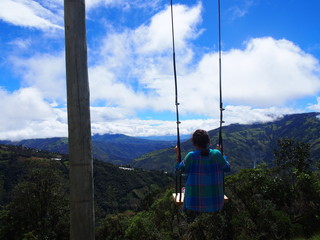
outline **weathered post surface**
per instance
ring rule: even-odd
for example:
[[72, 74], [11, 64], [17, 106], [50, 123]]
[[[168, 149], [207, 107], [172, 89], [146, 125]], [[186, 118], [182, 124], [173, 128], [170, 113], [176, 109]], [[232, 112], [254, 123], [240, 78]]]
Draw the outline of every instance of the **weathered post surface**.
[[91, 136], [89, 86], [88, 80], [87, 57], [86, 31], [85, 12], [85, 0], [64, 0], [65, 28], [66, 58], [67, 94], [68, 120], [69, 155], [70, 159], [70, 219], [71, 223], [70, 228], [70, 240], [94, 240], [94, 211], [93, 170], [92, 149]]

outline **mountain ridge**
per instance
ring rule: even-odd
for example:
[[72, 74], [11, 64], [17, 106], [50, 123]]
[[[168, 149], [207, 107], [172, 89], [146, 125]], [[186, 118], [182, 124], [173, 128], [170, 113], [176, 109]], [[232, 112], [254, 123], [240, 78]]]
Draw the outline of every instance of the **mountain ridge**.
[[[230, 124], [222, 128], [225, 153], [233, 165], [233, 169], [249, 168], [257, 164], [271, 162], [273, 157], [273, 150], [276, 146], [277, 139], [285, 137], [300, 141], [309, 143], [311, 146], [311, 151], [312, 157], [319, 157], [320, 153], [320, 117], [320, 113], [316, 112], [285, 115], [277, 120], [264, 123], [242, 124]], [[96, 134], [92, 136], [93, 153], [93, 157], [97, 159], [119, 165], [131, 165], [137, 168], [154, 169], [172, 172], [175, 160], [175, 156], [172, 149], [176, 143], [171, 137], [166, 141], [153, 140], [129, 136], [122, 134]], [[56, 137], [54, 138], [30, 139], [13, 142], [9, 141], [0, 141], [0, 143], [17, 145], [66, 154], [68, 151], [68, 139], [65, 137]], [[213, 147], [218, 141], [218, 135], [219, 129], [208, 130]], [[183, 154], [193, 149], [190, 139], [181, 143], [181, 149]]]
[[[101, 216], [116, 212], [121, 212], [138, 208], [141, 200], [150, 193], [172, 185], [174, 180], [174, 177], [159, 171], [148, 171], [140, 169], [128, 169], [115, 165], [111, 163], [93, 159], [93, 172], [95, 191], [95, 199], [99, 208], [98, 215]], [[63, 177], [64, 181], [68, 182], [70, 167], [69, 156], [50, 152], [49, 151], [32, 149], [27, 147], [3, 144], [0, 144], [0, 208], [11, 201], [11, 193], [17, 184], [26, 180], [26, 177], [30, 169], [43, 169], [49, 166], [50, 170], [54, 171]]]
[[[277, 140], [281, 138], [291, 138], [296, 141], [310, 143], [311, 155], [314, 158], [320, 158], [320, 115], [317, 111], [310, 113], [306, 113], [285, 115], [284, 117], [275, 121], [265, 123], [243, 124], [233, 124], [222, 127], [224, 148], [224, 152], [228, 157], [234, 171], [244, 168], [250, 168], [257, 164], [265, 163], [270, 164], [273, 158], [273, 152], [277, 145]], [[173, 171], [173, 166], [175, 162], [175, 155], [172, 149], [168, 148], [148, 153], [132, 161], [131, 165], [135, 167], [142, 167], [148, 169], [158, 169], [166, 171]], [[219, 129], [216, 129], [208, 131], [213, 148], [218, 142]], [[182, 157], [194, 148], [190, 140], [181, 144]]]
[[[115, 164], [122, 165], [126, 165], [130, 164], [131, 160], [140, 156], [148, 152], [167, 147], [172, 145], [172, 142], [168, 141], [157, 141], [128, 136], [121, 134], [105, 134], [101, 135], [97, 134], [92, 136], [92, 145], [93, 157], [102, 161], [109, 162]], [[65, 154], [69, 153], [68, 152], [68, 138], [64, 137], [52, 137], [54, 138], [49, 138], [27, 139], [19, 141], [10, 141], [4, 140], [0, 141], [1, 144], [20, 145], [26, 147], [32, 148]]]

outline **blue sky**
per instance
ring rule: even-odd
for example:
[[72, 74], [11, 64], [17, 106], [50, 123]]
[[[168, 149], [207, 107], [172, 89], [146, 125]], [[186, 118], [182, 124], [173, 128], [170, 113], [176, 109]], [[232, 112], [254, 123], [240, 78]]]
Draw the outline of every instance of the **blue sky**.
[[[320, 111], [320, 41], [319, 14], [320, 2], [316, 0], [301, 1], [295, 0], [221, 0], [222, 54], [222, 74], [223, 100], [225, 108], [224, 116], [226, 124], [272, 121], [286, 114], [316, 111]], [[171, 30], [169, 0], [144, 1], [140, 0], [87, 0], [86, 4], [88, 60], [91, 107], [92, 134], [121, 133], [134, 136], [143, 136], [175, 134], [174, 80], [173, 76]], [[0, 0], [0, 95], [1, 103], [0, 128], [0, 139], [18, 139], [67, 136], [66, 91], [64, 41], [63, 0]], [[177, 69], [181, 120], [181, 134], [188, 134], [198, 128], [210, 130], [218, 127], [219, 111], [218, 70], [217, 1], [173, 0], [174, 9]]]

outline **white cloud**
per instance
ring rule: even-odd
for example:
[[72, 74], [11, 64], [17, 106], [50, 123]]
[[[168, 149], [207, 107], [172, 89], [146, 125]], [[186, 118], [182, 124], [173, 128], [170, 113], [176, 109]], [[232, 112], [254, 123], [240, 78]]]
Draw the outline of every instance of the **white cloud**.
[[144, 8], [149, 9], [149, 11], [154, 9], [155, 8], [159, 7], [159, 3], [163, 0], [144, 1], [146, 0], [86, 0], [86, 8], [89, 10], [99, 7], [103, 6], [108, 7], [113, 7], [120, 8], [123, 10], [128, 10], [132, 8]]
[[[176, 135], [176, 124], [174, 121], [156, 120], [145, 120], [134, 118], [126, 118], [122, 119], [110, 119], [108, 120], [104, 119], [97, 121], [93, 121], [92, 126], [92, 134], [115, 133], [122, 133], [127, 135], [138, 136], [163, 135]], [[250, 124], [260, 122], [268, 122], [276, 120], [282, 117], [286, 114], [298, 113], [295, 109], [273, 107], [269, 108], [254, 108], [247, 106], [227, 106], [224, 115], [224, 119], [225, 123], [224, 126], [235, 123], [246, 124]], [[182, 120], [180, 126], [180, 134], [190, 134], [197, 129], [202, 128], [200, 129], [211, 130], [219, 127], [219, 118], [204, 118], [202, 119], [192, 119]]]
[[[59, 15], [44, 7], [36, 1], [28, 0], [0, 0], [0, 19], [14, 25], [26, 27], [31, 27], [40, 29], [44, 30], [51, 29], [63, 29], [62, 24], [63, 26], [63, 16], [61, 11], [57, 11], [61, 14]], [[60, 8], [63, 6], [61, 4]]]
[[67, 124], [64, 124], [58, 121], [39, 121], [41, 122], [34, 121], [30, 121], [29, 123], [28, 121], [28, 126], [23, 128], [22, 127], [18, 127], [10, 130], [5, 131], [1, 131], [0, 134], [2, 140], [7, 140], [16, 141], [26, 139], [44, 138], [59, 137], [67, 137], [68, 130], [67, 128]]
[[22, 39], [18, 38], [20, 39], [15, 39], [15, 40], [9, 43], [11, 45], [15, 47], [16, 49], [21, 50], [26, 50], [30, 47], [31, 43], [31, 39], [30, 38], [26, 39]]
[[[151, 63], [155, 64], [159, 61], [163, 61], [163, 57], [168, 63], [168, 58], [172, 58], [172, 40], [171, 33], [170, 8], [167, 8], [154, 15], [151, 19], [149, 24], [143, 24], [139, 27], [135, 29], [125, 29], [121, 32], [117, 31], [118, 26], [115, 26], [115, 29], [108, 29], [108, 34], [102, 42], [101, 47], [99, 50], [101, 60], [108, 68], [117, 69], [129, 68], [127, 67], [135, 63], [137, 68], [141, 63], [144, 66]], [[177, 52], [182, 62], [186, 63], [185, 57], [190, 60], [188, 56], [190, 53], [191, 44], [190, 40], [195, 38], [202, 32], [196, 28], [201, 21], [201, 12], [202, 6], [199, 4], [191, 8], [181, 5], [177, 5], [174, 7], [175, 15], [175, 41]]]
[[118, 107], [92, 107], [90, 108], [91, 116], [91, 121], [94, 123], [99, 123], [103, 124], [106, 122], [112, 122], [116, 121], [120, 119], [127, 119], [128, 117], [133, 115], [132, 111], [128, 111], [127, 109], [122, 109]]
[[314, 95], [320, 91], [320, 65], [318, 60], [312, 56], [303, 52], [300, 48], [289, 41], [284, 39], [278, 40], [269, 37], [267, 38], [259, 38], [250, 40], [247, 44], [245, 50], [231, 50], [223, 54], [223, 73], [224, 95], [228, 102], [240, 104], [249, 104], [259, 106], [264, 106], [281, 105], [290, 100]]
[[[144, 25], [132, 30], [126, 30], [120, 33], [114, 31], [106, 37], [101, 46], [99, 62], [92, 72], [105, 72], [105, 74], [95, 74], [90, 77], [94, 92], [95, 100], [103, 99], [119, 106], [139, 110], [148, 108], [158, 111], [168, 110], [173, 112], [174, 89], [169, 9], [168, 8], [155, 15], [151, 20], [149, 25]], [[292, 42], [284, 39], [278, 40], [269, 37], [252, 39], [246, 43], [244, 49], [231, 49], [223, 53], [222, 68], [223, 99], [226, 104], [271, 107], [277, 105], [281, 106], [291, 100], [317, 94], [320, 90], [320, 65], [317, 59], [306, 53]], [[219, 94], [218, 89], [218, 54], [214, 52], [204, 54], [200, 60], [196, 62], [192, 40], [202, 32], [196, 28], [201, 19], [201, 4], [188, 8], [180, 4], [175, 7], [176, 23], [177, 61], [178, 89], [181, 112], [183, 114], [198, 114], [206, 116], [217, 117], [217, 113], [211, 109], [218, 109]]]
[[[312, 96], [320, 91], [320, 70], [319, 61], [310, 55], [307, 54], [288, 40], [277, 40], [270, 38], [262, 38], [258, 39], [252, 39], [243, 50], [237, 49], [230, 50], [223, 53], [222, 64], [222, 78], [223, 100], [225, 104], [240, 105], [244, 104], [249, 106], [262, 107], [281, 106], [291, 100], [308, 96]], [[181, 77], [181, 102], [187, 106], [187, 110], [203, 114], [208, 110], [208, 106], [214, 109], [218, 109], [218, 101], [219, 97], [218, 86], [218, 53], [211, 53], [203, 56], [201, 60], [191, 73]]]
[[[43, 96], [36, 89], [29, 88], [17, 91], [11, 94], [1, 89], [0, 94], [2, 106], [2, 114], [0, 120], [0, 139], [5, 139], [18, 140], [30, 138], [39, 138], [46, 137], [67, 136], [67, 114], [65, 108], [53, 108], [43, 100]], [[101, 107], [91, 107], [92, 134], [119, 133], [135, 136], [166, 135], [176, 135], [176, 123], [173, 121], [157, 120], [144, 120], [136, 118], [127, 118], [132, 113], [126, 113], [125, 109]], [[265, 122], [274, 120], [280, 117], [284, 114], [294, 113], [294, 110], [281, 108], [257, 109], [246, 106], [227, 106], [225, 113], [226, 126], [232, 123], [244, 123]], [[218, 127], [219, 123], [218, 118], [205, 118], [203, 119], [193, 119], [183, 120], [180, 126], [180, 130], [181, 134], [190, 134], [196, 129], [201, 128], [210, 130]]]
[[[172, 59], [170, 9], [166, 8], [153, 16], [149, 21], [134, 29], [109, 29], [105, 38], [94, 40], [101, 45], [97, 49], [95, 45], [88, 51], [90, 60], [89, 74], [91, 106], [92, 133], [122, 133], [130, 135], [156, 135], [175, 134], [176, 126], [174, 121], [138, 119], [140, 113], [151, 111], [156, 112], [169, 111], [174, 112], [174, 85]], [[252, 39], [244, 44], [244, 49], [233, 49], [223, 52], [222, 67], [223, 100], [225, 108], [224, 117], [227, 125], [233, 123], [247, 123], [271, 121], [283, 115], [302, 111], [283, 107], [286, 102], [309, 96], [319, 95], [320, 87], [320, 69], [318, 60], [305, 52], [288, 39], [277, 40], [270, 37]], [[12, 93], [0, 89], [0, 97], [3, 109], [0, 119], [0, 130], [1, 138], [17, 139], [35, 137], [67, 136], [65, 63], [64, 53], [45, 54], [38, 53], [31, 57], [17, 57], [7, 58], [13, 63], [16, 74], [20, 74], [23, 79], [21, 89]], [[180, 111], [184, 119], [181, 125], [181, 134], [189, 134], [198, 128], [213, 129], [219, 126], [218, 56], [217, 52], [208, 52], [200, 56], [193, 45], [193, 41], [203, 32], [200, 28], [202, 4], [191, 7], [175, 5], [175, 23], [178, 84]], [[58, 16], [60, 1], [42, 1], [38, 5], [33, 1], [14, 1], [4, 0], [1, 4], [19, 4], [30, 10], [29, 20], [36, 16], [55, 24], [59, 21], [52, 16], [53, 12]], [[91, 1], [92, 6], [117, 6], [111, 4], [123, 4], [132, 8], [135, 1]], [[30, 43], [27, 39], [18, 39], [12, 42], [22, 49], [27, 49]], [[34, 25], [26, 22], [30, 26], [40, 28], [47, 25], [35, 18]], [[43, 17], [41, 13], [46, 8], [53, 9], [48, 18]], [[319, 97], [318, 104], [312, 105], [309, 109], [319, 111]]]
[[[125, 105], [140, 108], [150, 107], [161, 110], [169, 110], [170, 100], [173, 95], [171, 50], [170, 13], [168, 8], [153, 16], [149, 25], [143, 25], [136, 29], [108, 35], [102, 45], [100, 59], [98, 65], [92, 68], [91, 81], [93, 92], [93, 100], [107, 100], [114, 104]], [[277, 40], [270, 38], [251, 39], [243, 50], [236, 49], [227, 51], [223, 54], [223, 92], [225, 101], [234, 104], [252, 104], [270, 106], [277, 104], [282, 104], [292, 99], [314, 94], [319, 91], [319, 62], [288, 40]], [[191, 41], [201, 33], [197, 26], [201, 20], [201, 4], [189, 8], [182, 5], [175, 5], [175, 24], [177, 53], [177, 65], [181, 103], [187, 108], [182, 107], [183, 111], [190, 112], [204, 113], [208, 104], [217, 104], [217, 53], [206, 54], [198, 64], [190, 67], [190, 63], [194, 62]], [[48, 96], [60, 93], [59, 98], [65, 93], [63, 75], [64, 62], [63, 58], [44, 55], [16, 62], [26, 70], [25, 80], [26, 86], [35, 86], [40, 89]], [[29, 6], [36, 13], [41, 12], [44, 8], [39, 4], [33, 1], [19, 1], [24, 6]], [[22, 47], [26, 47], [27, 42], [20, 40], [16, 42]], [[49, 1], [46, 5], [58, 6], [57, 1]], [[100, 1], [106, 5], [117, 4], [113, 1]], [[106, 74], [112, 75], [112, 80], [105, 80]], [[100, 77], [95, 74], [97, 72], [106, 72]], [[158, 103], [160, 98], [163, 106], [154, 103]], [[5, 3], [19, 3], [6, 0]], [[127, 97], [125, 98], [120, 94], [114, 93], [122, 93]], [[121, 0], [121, 4], [129, 3]]]
[[296, 113], [301, 111], [299, 110], [293, 109], [285, 107], [278, 107], [260, 108], [256, 108], [249, 106], [240, 105], [236, 106], [229, 105], [225, 108], [224, 115], [224, 120], [226, 125], [233, 124], [233, 123], [246, 124], [250, 124], [260, 122], [268, 122], [276, 120], [282, 117], [287, 114], [291, 114]]
[[9, 139], [13, 140], [27, 138], [62, 136], [66, 136], [66, 116], [62, 110], [54, 109], [47, 103], [43, 100], [43, 96], [37, 89], [31, 88], [23, 88], [16, 92], [10, 93], [0, 88], [1, 109], [0, 128], [0, 139]]
[[[152, 54], [160, 52], [166, 52], [172, 48], [171, 21], [171, 11], [169, 7], [164, 10], [160, 12], [153, 16], [149, 25], [143, 25], [135, 31], [135, 44], [137, 48], [137, 53]], [[193, 39], [198, 36], [202, 32], [197, 29], [197, 25], [201, 22], [201, 12], [202, 6], [199, 2], [199, 4], [195, 6], [190, 8], [186, 6], [182, 5], [176, 5], [173, 7], [174, 17], [174, 21], [175, 43], [177, 48], [181, 51], [188, 46], [189, 40]]]
[[[150, 108], [156, 110], [173, 110], [171, 101], [174, 97], [174, 88], [172, 58], [171, 26], [170, 19], [170, 9], [168, 7], [154, 16], [151, 20], [149, 25], [143, 25], [133, 30], [126, 30], [120, 33], [113, 31], [103, 41], [99, 52], [97, 65], [90, 69], [90, 84], [94, 101], [101, 100], [124, 107], [134, 109], [143, 109]], [[188, 65], [192, 59], [193, 52], [190, 44], [190, 40], [196, 37], [199, 33], [195, 26], [201, 21], [200, 15], [202, 6], [199, 4], [190, 8], [180, 5], [175, 6], [175, 17], [177, 51], [177, 67], [181, 72], [186, 71]]]
[[240, 2], [242, 3], [239, 5], [234, 5], [227, 10], [230, 13], [228, 14], [231, 18], [231, 20], [234, 20], [238, 18], [244, 17], [249, 11], [251, 7], [255, 4], [257, 4], [257, 1], [249, 0], [245, 0]]
[[64, 54], [60, 54], [56, 55], [43, 54], [35, 55], [27, 59], [23, 58], [13, 57], [10, 59], [16, 71], [20, 73], [23, 80], [22, 85], [26, 87], [30, 87], [37, 88], [43, 95], [47, 100], [52, 101], [61, 102], [65, 101], [66, 97], [66, 88], [65, 65], [65, 61]]
[[317, 104], [311, 105], [307, 108], [310, 109], [312, 111], [320, 112], [320, 97], [317, 97]]
[[[128, 119], [124, 119], [115, 121], [92, 123], [92, 134], [114, 133], [122, 133], [127, 135], [136, 136], [174, 135], [176, 134], [176, 124], [174, 121], [156, 120], [149, 120], [135, 119], [132, 118]], [[216, 125], [216, 120], [208, 119], [202, 119], [194, 120], [190, 119], [182, 122], [180, 126], [180, 134], [189, 134], [198, 128], [211, 128]]]
[[119, 108], [127, 108], [126, 112], [132, 112], [138, 109], [145, 108], [147, 104], [146, 101], [146, 96], [142, 93], [140, 94], [136, 92], [124, 83], [116, 79], [113, 73], [110, 72], [106, 69], [101, 67], [95, 67], [90, 69], [89, 72], [90, 83], [91, 95], [92, 104], [95, 105], [95, 102], [103, 101], [106, 106], [115, 106]]

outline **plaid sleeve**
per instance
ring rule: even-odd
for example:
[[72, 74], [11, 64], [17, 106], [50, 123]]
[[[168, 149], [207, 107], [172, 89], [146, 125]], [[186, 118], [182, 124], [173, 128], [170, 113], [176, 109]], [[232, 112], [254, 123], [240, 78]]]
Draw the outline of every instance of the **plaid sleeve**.
[[189, 168], [192, 162], [192, 152], [189, 152], [186, 156], [182, 162], [184, 166], [184, 172], [187, 173], [189, 172]]
[[216, 150], [213, 150], [215, 155], [218, 157], [219, 164], [223, 165], [222, 166], [223, 171], [226, 172], [230, 172], [231, 170], [231, 169], [230, 165], [228, 161], [228, 157], [224, 155], [224, 157], [219, 150], [215, 149]]
[[176, 163], [175, 168], [176, 171], [180, 171], [186, 173], [190, 170], [189, 169], [192, 159], [191, 156], [192, 152], [189, 152], [184, 159], [184, 160], [179, 163]]
[[184, 164], [182, 160], [179, 164], [178, 161], [175, 165], [175, 171], [183, 171], [184, 169]]
[[230, 172], [231, 171], [231, 167], [228, 161], [228, 157], [226, 156], [222, 156], [224, 157], [225, 165], [223, 169], [224, 172]]

